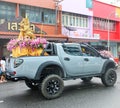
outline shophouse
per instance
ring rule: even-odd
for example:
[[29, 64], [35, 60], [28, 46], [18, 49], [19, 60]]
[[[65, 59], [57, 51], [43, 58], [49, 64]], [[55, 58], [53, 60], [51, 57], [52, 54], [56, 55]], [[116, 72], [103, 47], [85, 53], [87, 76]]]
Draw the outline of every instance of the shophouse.
[[[48, 41], [55, 41], [60, 40], [72, 42], [88, 42], [93, 45], [103, 45], [107, 47], [111, 50], [115, 57], [119, 57], [118, 56], [120, 52], [120, 22], [120, 18], [116, 17], [115, 14], [120, 17], [119, 13], [119, 7], [114, 6], [109, 4], [106, 4], [96, 0], [65, 0], [23, 0], [25, 1], [19, 0], [1, 0], [0, 3], [0, 52], [0, 56], [3, 55], [7, 56], [9, 53], [6, 49], [6, 45], [9, 40], [17, 37], [19, 33], [19, 23], [24, 17], [28, 17], [31, 23], [31, 28], [35, 31], [35, 35], [47, 38]], [[109, 25], [109, 29], [108, 30], [108, 25]], [[109, 20], [109, 24], [108, 23]]]
[[93, 12], [91, 8], [92, 8], [92, 0], [74, 0], [76, 1], [72, 0], [71, 1], [69, 0], [65, 0], [61, 2], [62, 6], [62, 32], [63, 34], [68, 36], [68, 41], [73, 42], [92, 42], [97, 41], [99, 40], [99, 36], [97, 35], [93, 35]]
[[[109, 4], [104, 3], [97, 0], [84, 0], [81, 4], [81, 0], [72, 1], [71, 0], [69, 4], [69, 0], [64, 0], [62, 3], [62, 32], [63, 34], [68, 36], [68, 40], [72, 41], [83, 42], [90, 42], [91, 45], [99, 46], [103, 46], [105, 47], [112, 52], [115, 57], [118, 57], [120, 52], [119, 42], [120, 40], [120, 31], [119, 33], [120, 27], [120, 11], [119, 7], [114, 6]], [[90, 4], [91, 1], [92, 6], [87, 7], [87, 1]], [[109, 25], [108, 23], [109, 20]]]
[[0, 0], [0, 56], [2, 55], [6, 56], [10, 54], [9, 53], [6, 48], [6, 45], [9, 40], [15, 38], [17, 38], [19, 33], [19, 23], [24, 17], [28, 17], [31, 23], [31, 28], [35, 31], [35, 35], [47, 38], [47, 40], [51, 41], [60, 40], [66, 40], [66, 36], [63, 36], [61, 33], [61, 7], [59, 6], [59, 2], [55, 2], [54, 0]]
[[92, 7], [93, 13], [93, 35], [98, 35], [100, 38], [99, 44], [98, 42], [96, 43], [92, 43], [98, 45], [103, 45], [110, 48], [107, 49], [110, 50], [116, 58], [117, 57], [120, 55], [120, 8], [112, 5], [100, 2], [96, 0], [93, 0], [93, 9]]

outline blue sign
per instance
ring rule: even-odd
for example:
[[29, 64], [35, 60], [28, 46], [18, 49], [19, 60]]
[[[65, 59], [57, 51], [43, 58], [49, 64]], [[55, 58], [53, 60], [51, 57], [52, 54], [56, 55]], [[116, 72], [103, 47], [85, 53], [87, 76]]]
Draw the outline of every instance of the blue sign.
[[93, 6], [93, 1], [91, 0], [86, 0], [86, 8], [92, 8]]

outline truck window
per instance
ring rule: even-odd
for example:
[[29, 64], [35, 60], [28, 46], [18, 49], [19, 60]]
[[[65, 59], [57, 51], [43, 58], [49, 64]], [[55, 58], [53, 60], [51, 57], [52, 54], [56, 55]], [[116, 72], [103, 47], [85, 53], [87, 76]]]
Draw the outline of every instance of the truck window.
[[80, 48], [77, 46], [72, 46], [67, 45], [63, 46], [63, 48], [64, 52], [70, 55], [79, 56], [81, 56], [82, 55], [80, 51]]
[[81, 46], [81, 51], [82, 49], [83, 56], [97, 56], [97, 53], [93, 50], [86, 46]]
[[46, 46], [46, 47], [43, 52], [44, 55], [45, 52], [50, 56], [56, 55], [55, 46], [54, 47], [53, 43], [48, 43]]

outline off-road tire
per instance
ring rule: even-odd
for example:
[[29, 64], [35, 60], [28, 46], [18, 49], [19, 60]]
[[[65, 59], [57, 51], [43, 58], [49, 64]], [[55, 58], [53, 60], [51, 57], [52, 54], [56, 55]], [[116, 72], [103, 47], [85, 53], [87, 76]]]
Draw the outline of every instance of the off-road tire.
[[38, 90], [38, 84], [33, 82], [29, 80], [25, 80], [25, 82], [26, 86], [33, 90]]
[[82, 78], [80, 79], [84, 82], [90, 82], [92, 79], [92, 77], [87, 77], [86, 78]]
[[106, 87], [113, 86], [115, 83], [117, 79], [117, 75], [115, 71], [116, 70], [109, 68], [111, 69], [109, 69], [103, 74], [101, 78], [102, 82]]
[[41, 92], [43, 96], [47, 99], [53, 99], [59, 97], [62, 93], [64, 88], [64, 84], [62, 78], [57, 75], [52, 75], [54, 74], [50, 75], [49, 75], [46, 77], [45, 78], [42, 83], [41, 86]]

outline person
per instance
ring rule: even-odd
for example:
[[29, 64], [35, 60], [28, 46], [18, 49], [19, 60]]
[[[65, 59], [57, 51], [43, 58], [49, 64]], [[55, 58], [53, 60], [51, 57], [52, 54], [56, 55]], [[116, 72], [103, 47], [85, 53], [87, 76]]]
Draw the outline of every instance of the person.
[[7, 82], [6, 78], [5, 67], [6, 66], [5, 57], [1, 57], [3, 58], [0, 57], [0, 65], [1, 72], [0, 83]]

